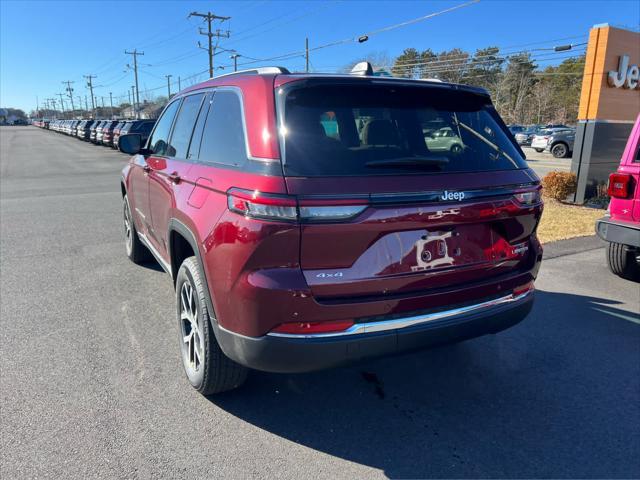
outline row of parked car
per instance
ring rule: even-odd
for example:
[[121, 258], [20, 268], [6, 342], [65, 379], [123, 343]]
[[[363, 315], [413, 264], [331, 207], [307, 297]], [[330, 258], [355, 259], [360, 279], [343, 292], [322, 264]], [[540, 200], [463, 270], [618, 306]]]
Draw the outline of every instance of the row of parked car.
[[129, 133], [136, 133], [141, 135], [142, 141], [146, 141], [155, 123], [155, 120], [102, 120], [89, 119], [85, 120], [37, 120], [33, 122], [33, 125], [48, 129], [84, 140], [118, 149], [120, 136]]
[[550, 124], [545, 126], [536, 125], [527, 127], [516, 125], [509, 126], [509, 129], [514, 136], [517, 143], [522, 146], [529, 146], [539, 153], [546, 151], [550, 153], [556, 158], [566, 158], [572, 154], [575, 137], [575, 128], [560, 124]]

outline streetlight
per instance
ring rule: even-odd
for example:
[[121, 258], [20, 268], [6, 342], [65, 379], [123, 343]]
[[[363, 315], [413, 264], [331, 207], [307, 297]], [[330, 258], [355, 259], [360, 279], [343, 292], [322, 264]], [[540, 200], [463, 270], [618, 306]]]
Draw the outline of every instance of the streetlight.
[[236, 53], [234, 53], [228, 58], [233, 59], [234, 63], [234, 72], [237, 71], [237, 58], [241, 56], [240, 54]]

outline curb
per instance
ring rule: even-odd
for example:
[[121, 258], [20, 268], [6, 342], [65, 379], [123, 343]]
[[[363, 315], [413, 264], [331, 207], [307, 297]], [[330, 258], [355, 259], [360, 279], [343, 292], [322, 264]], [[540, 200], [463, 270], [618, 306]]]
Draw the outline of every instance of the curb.
[[564, 240], [560, 240], [548, 243], [542, 245], [544, 250], [543, 255], [543, 260], [550, 259], [597, 249], [604, 248], [607, 243], [594, 234], [592, 236], [580, 237]]

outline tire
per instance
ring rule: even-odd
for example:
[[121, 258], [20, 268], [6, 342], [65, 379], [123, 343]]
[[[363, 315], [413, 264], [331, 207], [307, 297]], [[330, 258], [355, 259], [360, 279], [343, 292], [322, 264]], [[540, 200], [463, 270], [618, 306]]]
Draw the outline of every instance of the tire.
[[534, 150], [539, 153], [543, 152], [543, 149], [535, 148]]
[[126, 252], [129, 259], [136, 264], [140, 264], [150, 260], [151, 256], [149, 251], [142, 243], [138, 237], [136, 227], [132, 217], [127, 195], [125, 194], [123, 198], [123, 224], [124, 228]]
[[565, 158], [568, 156], [569, 152], [568, 146], [564, 143], [560, 142], [552, 146], [551, 151], [552, 155], [556, 158]]
[[450, 151], [453, 155], [458, 155], [462, 153], [462, 148], [460, 145], [456, 144], [455, 144], [451, 146]]
[[201, 278], [196, 257], [192, 256], [184, 260], [178, 272], [176, 283], [176, 300], [179, 338], [181, 357], [185, 373], [192, 386], [203, 395], [211, 395], [234, 389], [240, 386], [245, 382], [248, 372], [247, 368], [238, 364], [227, 357], [222, 351], [216, 339], [212, 326], [215, 317], [209, 314], [207, 307], [205, 287]]
[[638, 258], [638, 251], [619, 243], [609, 242], [606, 248], [606, 254], [608, 266], [611, 272], [622, 278], [630, 280], [640, 281], [640, 264]]

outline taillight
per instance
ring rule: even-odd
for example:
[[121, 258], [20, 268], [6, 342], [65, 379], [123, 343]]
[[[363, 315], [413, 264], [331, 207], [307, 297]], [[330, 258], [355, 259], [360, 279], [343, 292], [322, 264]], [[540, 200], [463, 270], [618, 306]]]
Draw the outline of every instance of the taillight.
[[292, 196], [284, 195], [268, 194], [261, 192], [234, 188], [228, 191], [228, 208], [232, 211], [253, 218], [278, 221], [299, 221], [307, 223], [330, 222], [344, 221], [353, 218], [366, 209], [368, 202], [363, 199], [298, 199]]
[[514, 194], [514, 197], [519, 204], [524, 205], [533, 205], [537, 204], [541, 202], [541, 194], [540, 190], [534, 190], [536, 191], [531, 191], [518, 193]]
[[631, 180], [631, 174], [619, 173], [611, 173], [609, 177], [608, 192], [609, 197], [626, 198], [629, 193], [629, 187]]
[[288, 221], [293, 221], [297, 220], [297, 202], [294, 198], [284, 195], [277, 195], [267, 194], [257, 191], [250, 191], [238, 189], [231, 189], [228, 193], [228, 206], [229, 210], [249, 217], [271, 220]]
[[343, 332], [355, 324], [353, 320], [337, 320], [335, 321], [311, 322], [298, 322], [284, 323], [273, 329], [271, 333], [289, 334], [298, 335], [305, 335], [321, 333], [336, 333]]

